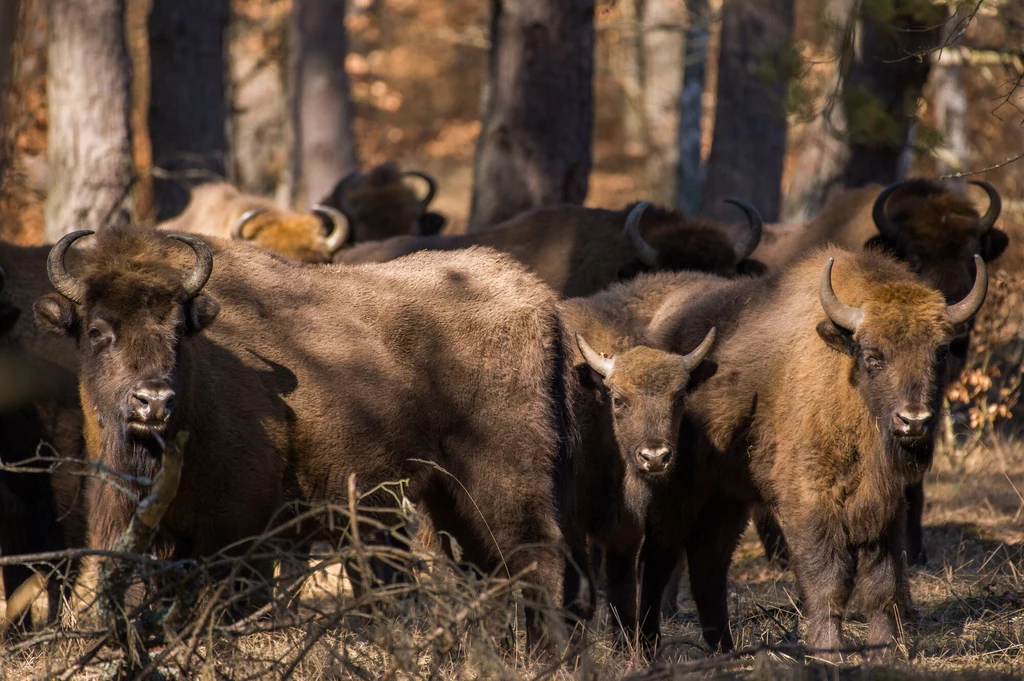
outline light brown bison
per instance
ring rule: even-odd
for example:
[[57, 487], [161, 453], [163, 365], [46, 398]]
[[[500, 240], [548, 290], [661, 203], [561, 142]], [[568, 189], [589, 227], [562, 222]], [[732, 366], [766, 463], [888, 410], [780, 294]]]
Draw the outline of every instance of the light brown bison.
[[[919, 483], [932, 458], [935, 417], [943, 389], [945, 353], [957, 326], [968, 321], [984, 301], [987, 285], [984, 261], [976, 256], [977, 281], [964, 300], [948, 306], [939, 293], [923, 285], [906, 265], [875, 249], [851, 253], [833, 248], [813, 252], [791, 267], [764, 280], [731, 280], [695, 276], [678, 295], [662, 295], [645, 342], [668, 351], [691, 347], [714, 325], [719, 337], [706, 362], [715, 373], [690, 389], [680, 440], [681, 457], [693, 465], [670, 482], [672, 494], [652, 497], [641, 561], [644, 571], [641, 599], [641, 628], [649, 642], [659, 637], [661, 596], [680, 551], [685, 550], [692, 590], [708, 644], [726, 649], [733, 644], [728, 628], [726, 581], [731, 555], [746, 524], [750, 504], [765, 504], [778, 515], [790, 543], [793, 565], [804, 600], [808, 643], [816, 649], [836, 649], [842, 644], [842, 620], [854, 586], [869, 619], [868, 644], [887, 647], [912, 611], [903, 563], [906, 486]], [[650, 296], [641, 280], [632, 296], [645, 301]]]
[[748, 226], [741, 238], [734, 241], [727, 226], [708, 221], [687, 219], [680, 212], [652, 207], [648, 200], [619, 211], [574, 207], [550, 208], [527, 213], [487, 230], [469, 234], [426, 237], [399, 237], [380, 242], [362, 243], [335, 253], [334, 262], [351, 264], [388, 261], [422, 250], [455, 250], [477, 245], [488, 246], [510, 254], [538, 274], [547, 284], [566, 297], [590, 295], [615, 282], [649, 270], [703, 270], [728, 275], [758, 267], [747, 259], [759, 243], [762, 221], [755, 208], [748, 203], [729, 199], [746, 213]]
[[[353, 172], [343, 178], [319, 204], [335, 209], [345, 216], [349, 229], [349, 244], [382, 240], [394, 237], [410, 235], [426, 236], [439, 234], [447, 222], [444, 216], [427, 210], [436, 193], [436, 181], [429, 175], [420, 171], [401, 171], [396, 162], [391, 161], [378, 165], [366, 174]], [[410, 178], [425, 182], [425, 191], [421, 197], [409, 183]]]
[[[34, 298], [53, 290], [45, 276], [46, 248], [20, 247], [0, 242], [0, 460], [8, 467], [39, 471], [53, 467], [51, 473], [0, 470], [0, 555], [9, 556], [54, 551], [85, 545], [85, 516], [80, 491], [82, 474], [73, 463], [55, 461], [59, 459], [79, 460], [83, 455], [82, 414], [77, 395], [76, 349], [68, 339], [55, 339], [38, 333], [32, 321], [31, 306]], [[79, 563], [58, 561], [55, 565], [15, 565], [2, 568], [9, 620], [29, 626], [31, 610], [16, 613], [12, 607], [12, 595], [36, 573], [48, 582], [49, 617], [52, 621], [69, 595]]]
[[[565, 404], [565, 350], [553, 292], [510, 258], [482, 248], [451, 254], [422, 254], [393, 264], [356, 268], [303, 265], [240, 242], [157, 232], [119, 224], [98, 235], [92, 248], [81, 249], [81, 266], [72, 274], [62, 263], [70, 245], [90, 232], [68, 234], [51, 251], [47, 270], [58, 293], [42, 297], [34, 308], [39, 324], [78, 341], [87, 451], [117, 471], [151, 477], [159, 466], [159, 449], [152, 433], [190, 432], [179, 493], [162, 521], [163, 543], [178, 557], [204, 557], [263, 531], [285, 504], [346, 500], [348, 475], [355, 473], [359, 491], [374, 490], [382, 481], [408, 479], [408, 496], [426, 509], [435, 526], [458, 539], [466, 559], [483, 570], [517, 573], [536, 563], [525, 579], [539, 590], [561, 597], [564, 561], [558, 546], [562, 536], [556, 514], [556, 479], [567, 456], [569, 414]], [[94, 484], [89, 493], [90, 545], [108, 548], [125, 527], [134, 508], [125, 494], [105, 484]], [[535, 640], [539, 624], [533, 611], [527, 618]]]
[[[606, 568], [607, 596], [618, 640], [631, 640], [636, 633], [637, 560], [643, 540], [650, 497], [660, 492], [677, 460], [676, 449], [688, 381], [715, 341], [713, 328], [699, 345], [683, 356], [633, 344], [621, 310], [608, 309], [598, 300], [579, 298], [564, 301], [561, 308], [566, 327], [576, 333], [578, 348], [572, 358], [578, 376], [576, 396], [571, 401], [580, 435], [579, 453], [574, 456], [571, 519], [574, 531], [584, 535], [592, 549], [602, 549]], [[582, 554], [574, 556], [575, 562], [589, 570], [594, 556]], [[594, 574], [589, 574], [590, 584], [595, 584]]]
[[249, 241], [293, 260], [315, 263], [329, 263], [333, 254], [344, 246], [350, 236], [348, 223], [336, 209], [316, 204], [308, 215], [283, 209], [272, 200], [242, 192], [229, 183], [210, 183], [194, 187], [187, 209], [175, 218], [159, 224], [158, 228], [167, 233], [184, 232]]
[[[851, 250], [863, 247], [883, 249], [908, 264], [931, 287], [941, 292], [947, 301], [961, 300], [970, 289], [975, 279], [974, 255], [980, 255], [987, 263], [996, 260], [1008, 246], [1008, 235], [994, 226], [1002, 209], [1000, 196], [991, 184], [981, 181], [968, 182], [985, 190], [989, 200], [985, 215], [979, 214], [970, 200], [933, 181], [911, 180], [883, 188], [878, 185], [847, 191], [829, 203], [818, 217], [805, 225], [769, 226], [754, 256], [770, 267], [780, 267], [799, 258], [810, 249], [829, 243]], [[915, 485], [908, 488], [908, 551], [913, 561], [922, 563], [927, 560], [922, 541], [923, 487]], [[785, 560], [785, 542], [772, 518], [761, 509], [754, 513], [757, 526], [769, 555]], [[948, 365], [951, 376], [959, 375], [966, 362], [970, 324], [963, 324], [951, 348]]]

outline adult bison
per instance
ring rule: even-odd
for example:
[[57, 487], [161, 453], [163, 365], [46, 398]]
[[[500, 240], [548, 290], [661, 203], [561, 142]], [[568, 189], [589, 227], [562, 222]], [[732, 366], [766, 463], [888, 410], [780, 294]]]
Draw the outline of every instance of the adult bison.
[[[576, 333], [578, 348], [573, 354], [574, 367], [578, 374], [577, 393], [572, 402], [580, 437], [580, 447], [573, 461], [573, 489], [570, 516], [574, 531], [584, 536], [592, 548], [604, 551], [607, 582], [607, 597], [618, 640], [631, 640], [636, 633], [637, 558], [643, 541], [650, 498], [655, 494], [666, 493], [662, 488], [677, 460], [676, 449], [688, 382], [694, 369], [701, 363], [714, 341], [713, 328], [702, 342], [683, 356], [633, 344], [619, 310], [602, 309], [600, 302], [580, 298], [564, 301], [561, 307], [565, 326]], [[574, 556], [575, 561], [589, 571], [594, 557], [583, 553]], [[601, 355], [586, 339], [606, 351]], [[594, 574], [588, 574], [591, 585], [595, 584]], [[567, 570], [567, 580], [576, 573]]]
[[333, 208], [317, 205], [307, 214], [285, 210], [269, 199], [242, 192], [229, 183], [210, 183], [197, 186], [192, 190], [190, 202], [183, 213], [157, 226], [166, 233], [184, 232], [249, 241], [293, 260], [315, 263], [330, 263], [332, 255], [344, 246], [350, 237], [349, 226], [343, 215]]
[[[1007, 234], [994, 226], [1002, 209], [999, 193], [991, 184], [980, 180], [968, 182], [986, 191], [988, 206], [984, 215], [979, 214], [970, 200], [933, 181], [914, 180], [894, 184], [886, 188], [876, 185], [848, 191], [831, 201], [818, 217], [805, 225], [768, 227], [754, 256], [770, 267], [782, 267], [800, 257], [810, 249], [829, 243], [853, 250], [863, 247], [883, 249], [908, 264], [931, 287], [941, 292], [947, 301], [961, 300], [972, 286], [975, 277], [974, 256], [979, 255], [987, 262], [992, 262], [1004, 252], [1009, 242]], [[908, 490], [908, 554], [913, 561], [923, 563], [927, 560], [922, 541], [923, 486], [913, 484]], [[756, 524], [769, 555], [785, 560], [785, 541], [776, 523], [762, 508], [755, 511]], [[971, 322], [961, 326], [951, 348], [948, 366], [951, 377], [958, 376], [965, 366]]]
[[[943, 391], [945, 353], [957, 327], [972, 318], [984, 300], [987, 284], [984, 260], [976, 255], [977, 280], [965, 299], [950, 306], [902, 263], [876, 250], [853, 252], [830, 248], [813, 252], [789, 268], [762, 281], [694, 277], [685, 293], [665, 296], [653, 314], [647, 342], [668, 351], [691, 347], [714, 325], [719, 338], [708, 359], [716, 373], [691, 389], [679, 440], [693, 466], [670, 481], [672, 493], [653, 497], [642, 556], [641, 628], [647, 641], [656, 641], [660, 633], [660, 599], [680, 551], [685, 549], [693, 594], [708, 644], [726, 649], [732, 646], [727, 614], [726, 572], [752, 503], [768, 506], [778, 515], [790, 543], [793, 567], [803, 595], [809, 645], [817, 649], [836, 649], [842, 644], [842, 619], [854, 586], [868, 617], [868, 644], [887, 647], [912, 611], [901, 554], [904, 550], [905, 487], [919, 482], [932, 460], [935, 417]], [[643, 301], [648, 294], [640, 281], [632, 294]]]
[[[356, 268], [311, 266], [289, 261], [244, 243], [115, 225], [98, 235], [92, 248], [82, 249], [77, 273], [68, 272], [63, 259], [71, 244], [91, 232], [70, 233], [53, 248], [46, 267], [57, 292], [36, 301], [35, 316], [42, 326], [78, 341], [87, 451], [117, 471], [152, 478], [159, 465], [159, 449], [152, 433], [190, 432], [179, 493], [162, 520], [163, 542], [178, 557], [204, 557], [263, 531], [287, 502], [314, 503], [346, 500], [348, 476], [353, 473], [362, 493], [387, 480], [408, 479], [408, 495], [426, 509], [435, 526], [458, 539], [466, 559], [485, 571], [525, 572], [525, 582], [560, 598], [565, 563], [558, 546], [562, 536], [556, 514], [556, 477], [565, 465], [569, 440], [564, 341], [552, 291], [510, 258], [482, 248], [451, 254], [421, 254], [398, 263]], [[128, 524], [133, 506], [120, 490], [98, 482], [89, 488], [89, 544], [107, 548]], [[540, 631], [535, 611], [527, 620], [534, 639]]]
[[[427, 210], [436, 193], [436, 181], [429, 174], [414, 170], [402, 171], [394, 161], [388, 161], [375, 167], [365, 174], [354, 171], [338, 182], [329, 194], [320, 201], [321, 205], [335, 209], [344, 215], [350, 228], [350, 244], [381, 240], [408, 235], [426, 236], [439, 234], [447, 222], [445, 216]], [[422, 195], [411, 186], [408, 180], [416, 180], [425, 184]]]
[[[53, 290], [45, 276], [46, 248], [20, 247], [0, 242], [0, 460], [8, 468], [0, 472], [0, 555], [9, 556], [55, 551], [84, 545], [85, 516], [80, 491], [82, 476], [74, 462], [83, 455], [82, 414], [77, 395], [75, 348], [71, 341], [54, 339], [37, 333], [30, 311], [34, 298]], [[30, 626], [32, 617], [25, 598], [14, 596], [18, 592], [32, 596], [35, 573], [47, 582], [49, 618], [55, 618], [70, 592], [78, 567], [77, 561], [58, 561], [48, 564], [4, 566], [3, 573], [8, 620]]]
[[756, 268], [757, 264], [746, 260], [758, 245], [763, 221], [750, 203], [729, 199], [744, 211], [749, 224], [739, 239], [733, 239], [728, 226], [708, 221], [687, 219], [678, 211], [655, 208], [646, 200], [620, 211], [575, 207], [548, 208], [527, 213], [487, 230], [470, 234], [396, 238], [356, 245], [335, 253], [334, 262], [353, 264], [389, 261], [422, 250], [455, 250], [477, 245], [488, 246], [510, 254], [540, 276], [546, 283], [566, 297], [592, 294], [617, 281], [647, 270], [703, 270], [727, 275]]

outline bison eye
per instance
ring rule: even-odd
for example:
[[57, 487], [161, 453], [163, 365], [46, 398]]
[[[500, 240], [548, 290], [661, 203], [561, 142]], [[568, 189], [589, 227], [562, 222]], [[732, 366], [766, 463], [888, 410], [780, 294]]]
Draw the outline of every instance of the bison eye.
[[619, 397], [612, 395], [612, 402], [614, 409], [623, 409], [626, 405], [625, 401]]
[[113, 339], [113, 333], [103, 325], [97, 323], [90, 326], [87, 333], [90, 344], [95, 351], [100, 351], [109, 345]]
[[871, 352], [866, 354], [865, 355], [865, 365], [871, 370], [876, 370], [881, 368], [884, 363], [884, 359], [880, 353]]

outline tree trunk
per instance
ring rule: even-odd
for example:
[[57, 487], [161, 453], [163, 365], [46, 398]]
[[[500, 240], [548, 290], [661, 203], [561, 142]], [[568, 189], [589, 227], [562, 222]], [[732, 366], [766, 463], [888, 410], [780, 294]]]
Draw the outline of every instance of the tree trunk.
[[290, 192], [289, 172], [290, 152], [287, 119], [287, 100], [284, 72], [287, 60], [286, 47], [290, 12], [280, 7], [283, 3], [277, 3], [264, 8], [271, 13], [268, 17], [253, 18], [241, 12], [233, 14], [228, 34], [228, 55], [231, 87], [229, 128], [230, 146], [230, 178], [242, 191], [272, 197], [282, 204], [288, 203]]
[[643, 83], [641, 49], [640, 13], [637, 0], [619, 0], [620, 20], [624, 27], [618, 33], [618, 40], [609, 63], [610, 70], [617, 73], [617, 78], [622, 89], [622, 106], [621, 125], [625, 144], [624, 149], [627, 155], [639, 157], [646, 153], [647, 136], [642, 108], [642, 93]]
[[699, 212], [705, 172], [701, 161], [703, 106], [703, 95], [705, 89], [708, 47], [711, 37], [707, 22], [711, 19], [707, 0], [687, 0], [686, 5], [690, 15], [690, 25], [686, 32], [685, 43], [684, 68], [682, 76], [682, 90], [680, 104], [678, 140], [679, 144], [675, 204], [681, 206], [687, 214], [695, 215]]
[[901, 178], [901, 157], [908, 142], [911, 128], [916, 119], [917, 107], [931, 67], [931, 59], [912, 56], [934, 48], [940, 44], [946, 13], [945, 7], [932, 6], [929, 13], [918, 0], [893, 0], [895, 15], [884, 20], [873, 14], [866, 4], [862, 10], [859, 41], [860, 47], [844, 83], [843, 102], [850, 147], [850, 157], [843, 174], [844, 184], [848, 187], [857, 187], [874, 182], [889, 184]]
[[[780, 70], [767, 63], [774, 56], [782, 53], [792, 40], [794, 12], [792, 0], [724, 0], [722, 11], [722, 27], [714, 133], [701, 212], [710, 217], [723, 220], [735, 217], [734, 209], [721, 200], [733, 197], [753, 202], [767, 222], [776, 221], [780, 214], [782, 170], [786, 147], [787, 124], [785, 102], [787, 83]], [[763, 80], [755, 72], [768, 72]]]
[[2, 183], [8, 160], [8, 148], [11, 141], [8, 130], [8, 115], [7, 108], [9, 91], [13, 75], [13, 47], [16, 39], [19, 15], [19, 0], [0, 0], [0, 183]]
[[661, 205], [672, 206], [676, 195], [677, 169], [679, 158], [680, 109], [684, 83], [684, 66], [687, 13], [683, 0], [645, 0], [643, 8], [642, 31], [642, 100], [647, 136], [647, 171], [650, 199]]
[[476, 154], [469, 230], [481, 230], [529, 209], [562, 203], [581, 204], [586, 196], [591, 160], [591, 142], [593, 122], [592, 89], [594, 41], [594, 0], [492, 0], [492, 48], [489, 66], [490, 91]]
[[[804, 222], [810, 220], [820, 212], [834, 190], [841, 189], [843, 171], [849, 159], [850, 149], [842, 133], [845, 128], [843, 109], [837, 102], [826, 101], [824, 109], [812, 119], [794, 124], [789, 131], [790, 162], [784, 183], [785, 193], [780, 219], [784, 222]], [[813, 69], [813, 74], [828, 88], [822, 94], [835, 100], [845, 66], [852, 60], [858, 19], [854, 0], [824, 0], [822, 8], [826, 16], [817, 40], [819, 50], [826, 55]]]
[[228, 0], [154, 0], [148, 21], [151, 74], [149, 125], [154, 165], [172, 175], [168, 178], [157, 177], [153, 183], [158, 222], [182, 212], [189, 201], [189, 187], [226, 176], [227, 145], [225, 76], [226, 72], [224, 37], [230, 10]]
[[352, 129], [353, 110], [345, 64], [348, 48], [344, 22], [346, 1], [342, 0], [293, 0], [289, 42], [290, 52], [289, 108], [292, 128], [291, 191], [291, 204], [303, 207], [322, 200], [344, 175], [358, 168], [357, 152]]
[[73, 229], [101, 229], [119, 208], [131, 209], [130, 185], [133, 176], [130, 119], [130, 69], [124, 34], [124, 0], [51, 0], [48, 51], [48, 155], [50, 184], [45, 213], [45, 237], [52, 242]]

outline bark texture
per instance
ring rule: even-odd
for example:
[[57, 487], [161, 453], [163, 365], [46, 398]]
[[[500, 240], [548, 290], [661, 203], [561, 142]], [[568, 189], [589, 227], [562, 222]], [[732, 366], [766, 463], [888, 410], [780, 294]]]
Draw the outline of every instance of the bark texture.
[[705, 89], [708, 47], [710, 40], [708, 25], [710, 10], [707, 0], [686, 0], [690, 16], [690, 26], [686, 31], [683, 82], [680, 105], [678, 140], [679, 145], [675, 204], [681, 207], [688, 214], [695, 215], [699, 211], [705, 171], [701, 159], [703, 107], [702, 97]]
[[228, 150], [225, 78], [225, 35], [230, 9], [228, 0], [154, 0], [148, 21], [152, 88], [149, 109], [149, 124], [154, 165], [170, 173], [174, 177], [154, 179], [154, 193], [158, 220], [165, 220], [183, 211], [189, 200], [189, 188], [196, 184], [225, 177]]
[[888, 184], [902, 178], [901, 157], [908, 142], [911, 128], [916, 119], [918, 104], [931, 67], [931, 59], [911, 56], [936, 48], [941, 42], [943, 22], [946, 18], [946, 8], [936, 5], [928, 6], [917, 0], [892, 0], [892, 16], [879, 16], [868, 3], [863, 6], [858, 49], [844, 84], [843, 102], [850, 145], [850, 157], [843, 174], [846, 187], [858, 187], [873, 182]]
[[50, 185], [45, 209], [46, 241], [53, 242], [66, 233], [78, 229], [100, 229], [119, 208], [130, 209], [130, 184], [133, 173], [130, 120], [130, 68], [124, 33], [124, 0], [49, 0], [48, 91], [49, 104], [48, 153]]
[[8, 160], [8, 147], [9, 143], [8, 128], [7, 100], [13, 73], [13, 47], [16, 39], [19, 13], [19, 0], [0, 0], [0, 181], [2, 181]]
[[650, 199], [661, 205], [672, 205], [676, 195], [677, 167], [679, 160], [680, 107], [684, 84], [684, 57], [686, 36], [687, 10], [683, 0], [645, 0], [643, 9], [641, 43], [643, 60], [642, 101], [647, 137], [647, 170]]
[[529, 209], [557, 204], [581, 204], [586, 196], [590, 169], [593, 119], [592, 85], [594, 40], [594, 0], [492, 0], [492, 47], [489, 66], [489, 89], [476, 156], [470, 222], [470, 231], [481, 230]]
[[722, 25], [715, 125], [702, 204], [702, 214], [727, 221], [736, 209], [722, 203], [723, 199], [733, 197], [753, 202], [767, 222], [776, 221], [780, 215], [783, 162], [786, 149], [787, 123], [785, 105], [787, 82], [777, 77], [770, 63], [792, 40], [794, 15], [793, 0], [725, 0], [722, 10]]
[[290, 33], [290, 115], [292, 128], [291, 199], [294, 205], [302, 207], [322, 200], [343, 176], [359, 167], [352, 129], [353, 110], [345, 64], [348, 48], [344, 21], [346, 0], [293, 0]]

